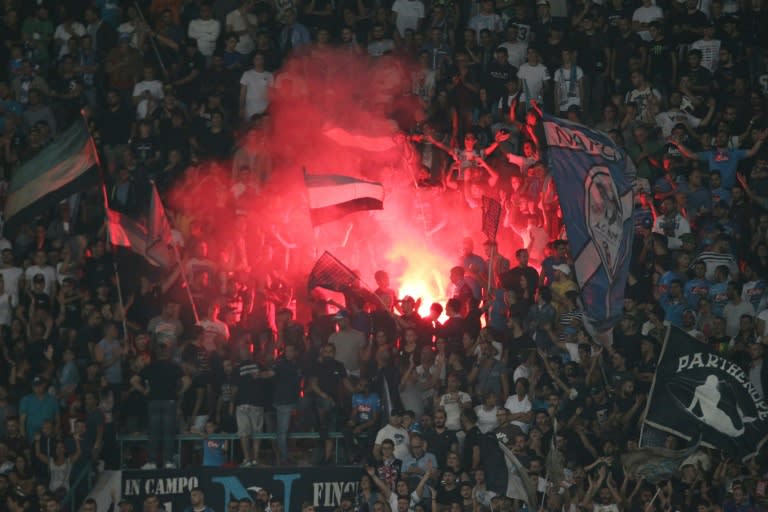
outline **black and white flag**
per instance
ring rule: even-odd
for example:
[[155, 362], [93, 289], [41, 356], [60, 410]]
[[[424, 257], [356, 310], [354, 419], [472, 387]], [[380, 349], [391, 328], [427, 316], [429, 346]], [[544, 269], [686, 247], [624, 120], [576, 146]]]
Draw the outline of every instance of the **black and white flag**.
[[697, 439], [700, 434], [703, 444], [727, 452], [732, 456], [744, 460], [757, 453], [768, 435], [768, 405], [760, 396], [742, 367], [712, 350], [709, 346], [693, 338], [678, 328], [670, 326], [667, 331], [650, 394], [645, 416], [646, 424], [689, 440]]

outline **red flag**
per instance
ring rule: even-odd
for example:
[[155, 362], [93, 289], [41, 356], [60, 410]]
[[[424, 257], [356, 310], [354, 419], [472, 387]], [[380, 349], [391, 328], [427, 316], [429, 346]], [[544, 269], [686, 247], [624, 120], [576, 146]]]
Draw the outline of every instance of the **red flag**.
[[147, 246], [147, 230], [142, 224], [135, 220], [114, 210], [107, 208], [107, 224], [110, 241], [112, 245], [125, 247], [142, 256], [152, 265], [168, 268], [172, 267], [174, 258], [167, 246], [158, 244], [153, 247]]
[[[131, 239], [134, 238], [134, 242], [138, 242], [137, 238], [140, 238], [144, 231], [140, 225], [134, 221], [125, 217], [117, 211], [107, 208], [107, 214], [108, 230], [110, 242], [113, 246], [120, 246], [129, 248], [133, 248], [135, 244]], [[129, 230], [134, 232], [129, 234]]]

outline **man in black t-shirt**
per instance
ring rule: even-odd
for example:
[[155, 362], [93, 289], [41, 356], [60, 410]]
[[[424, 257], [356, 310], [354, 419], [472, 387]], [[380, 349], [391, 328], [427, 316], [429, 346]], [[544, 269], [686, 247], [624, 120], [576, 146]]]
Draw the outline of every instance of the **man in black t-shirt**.
[[318, 415], [318, 426], [321, 440], [324, 441], [325, 447], [324, 463], [329, 463], [333, 454], [334, 442], [328, 438], [328, 431], [336, 428], [338, 408], [341, 400], [341, 389], [343, 385], [351, 393], [353, 388], [343, 364], [335, 359], [335, 346], [326, 342], [321, 348], [318, 361], [308, 372], [308, 389], [312, 393], [314, 402]]
[[[177, 364], [170, 360], [170, 355], [166, 344], [159, 344], [157, 350], [157, 358], [131, 379], [131, 386], [146, 396], [148, 401], [149, 431], [149, 461], [142, 469], [154, 469], [164, 461], [166, 468], [175, 468], [174, 459], [175, 438], [177, 433], [177, 412], [176, 405], [182, 377], [182, 370]], [[161, 442], [163, 447], [161, 458], [159, 449]]]
[[266, 369], [255, 357], [253, 361], [244, 361], [239, 370], [239, 378], [234, 393], [236, 409], [236, 420], [243, 453], [243, 460], [242, 467], [250, 467], [258, 463], [260, 441], [251, 439], [252, 435], [263, 432], [265, 409], [270, 403], [272, 386], [267, 386], [268, 382], [274, 375], [274, 371]]

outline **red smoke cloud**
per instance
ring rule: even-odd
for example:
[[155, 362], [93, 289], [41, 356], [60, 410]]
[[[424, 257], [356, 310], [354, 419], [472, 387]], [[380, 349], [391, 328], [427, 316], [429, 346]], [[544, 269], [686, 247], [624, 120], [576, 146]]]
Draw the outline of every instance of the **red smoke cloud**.
[[[199, 220], [211, 248], [211, 257], [234, 269], [254, 269], [259, 276], [274, 270], [289, 277], [300, 297], [313, 261], [324, 250], [330, 251], [351, 268], [360, 272], [363, 282], [374, 288], [373, 272], [385, 269], [401, 297], [406, 294], [423, 299], [422, 313], [427, 313], [431, 301], [444, 302], [450, 267], [459, 263], [461, 239], [472, 235], [480, 253], [480, 209], [470, 210], [456, 192], [416, 187], [414, 169], [406, 164], [403, 138], [396, 136], [400, 130], [412, 130], [425, 115], [411, 91], [411, 74], [417, 69], [402, 58], [390, 56], [374, 61], [346, 50], [313, 49], [306, 55], [289, 59], [277, 76], [268, 115], [242, 137], [243, 147], [231, 165], [208, 162], [188, 171], [184, 181], [171, 194], [171, 206]], [[384, 211], [355, 213], [340, 220], [315, 228], [310, 223], [302, 170], [317, 174], [341, 174], [382, 182], [385, 188]], [[253, 183], [241, 183], [240, 165], [249, 167]], [[232, 205], [229, 190], [247, 190]], [[262, 174], [268, 177], [262, 185], [257, 179]]]

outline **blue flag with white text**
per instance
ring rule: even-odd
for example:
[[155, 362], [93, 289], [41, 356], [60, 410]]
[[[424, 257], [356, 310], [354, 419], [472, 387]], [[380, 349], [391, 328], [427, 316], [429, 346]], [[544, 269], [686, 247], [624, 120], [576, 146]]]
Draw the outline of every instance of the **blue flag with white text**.
[[624, 150], [620, 148], [604, 133], [561, 119], [545, 116], [543, 120], [546, 137], [548, 166], [556, 185], [574, 265], [575, 275], [590, 327], [599, 332], [610, 329], [619, 319], [622, 313], [624, 293], [629, 270], [633, 232], [633, 206], [632, 183], [635, 172], [634, 165]]

